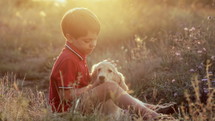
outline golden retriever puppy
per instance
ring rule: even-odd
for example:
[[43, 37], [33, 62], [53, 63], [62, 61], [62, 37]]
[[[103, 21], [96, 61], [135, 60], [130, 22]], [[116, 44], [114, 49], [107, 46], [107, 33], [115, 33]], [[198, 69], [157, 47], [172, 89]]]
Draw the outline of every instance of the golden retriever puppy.
[[[120, 87], [126, 91], [128, 90], [128, 87], [125, 82], [125, 78], [124, 78], [123, 74], [118, 71], [114, 64], [109, 61], [105, 60], [93, 65], [91, 72], [91, 76], [93, 81], [99, 81], [103, 82], [108, 81], [115, 81]], [[116, 106], [112, 100], [108, 100], [102, 104], [101, 109], [101, 113], [111, 115], [117, 118], [118, 116], [119, 118], [122, 109], [117, 106], [117, 104]]]
[[113, 63], [109, 62], [111, 61], [103, 60], [105, 61], [102, 61], [92, 66], [91, 74], [93, 82], [94, 81], [103, 81], [101, 82], [110, 81], [114, 81], [119, 84], [120, 87], [126, 91], [128, 90], [128, 88], [125, 82], [125, 78], [122, 73], [119, 72]]

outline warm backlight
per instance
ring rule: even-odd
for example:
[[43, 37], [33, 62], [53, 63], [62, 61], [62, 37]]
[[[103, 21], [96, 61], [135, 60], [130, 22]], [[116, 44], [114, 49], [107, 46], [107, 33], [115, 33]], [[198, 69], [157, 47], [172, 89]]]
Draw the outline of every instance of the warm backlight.
[[31, 0], [33, 1], [37, 1], [50, 2], [55, 2], [64, 3], [68, 0]]

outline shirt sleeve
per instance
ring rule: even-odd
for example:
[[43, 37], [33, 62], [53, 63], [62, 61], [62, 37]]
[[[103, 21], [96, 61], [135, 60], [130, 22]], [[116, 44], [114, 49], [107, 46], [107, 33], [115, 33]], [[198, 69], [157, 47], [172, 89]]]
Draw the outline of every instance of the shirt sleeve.
[[76, 87], [78, 85], [76, 81], [77, 79], [76, 80], [77, 74], [77, 65], [75, 65], [73, 61], [69, 59], [67, 59], [63, 61], [59, 68], [59, 71], [57, 75], [58, 75], [58, 79], [57, 82], [58, 88], [66, 89], [70, 89]]

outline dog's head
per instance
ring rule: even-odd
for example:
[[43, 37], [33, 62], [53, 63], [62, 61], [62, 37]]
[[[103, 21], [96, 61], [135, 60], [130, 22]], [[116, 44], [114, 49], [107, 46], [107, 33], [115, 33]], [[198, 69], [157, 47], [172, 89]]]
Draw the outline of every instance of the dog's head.
[[118, 71], [114, 64], [109, 61], [105, 60], [103, 61], [102, 61], [97, 64], [93, 65], [91, 73], [92, 80], [95, 81], [103, 81], [101, 82], [110, 81], [114, 81], [120, 85], [122, 89], [124, 89], [126, 92], [128, 89], [128, 88], [126, 84], [125, 85], [125, 80], [123, 74], [119, 72]]

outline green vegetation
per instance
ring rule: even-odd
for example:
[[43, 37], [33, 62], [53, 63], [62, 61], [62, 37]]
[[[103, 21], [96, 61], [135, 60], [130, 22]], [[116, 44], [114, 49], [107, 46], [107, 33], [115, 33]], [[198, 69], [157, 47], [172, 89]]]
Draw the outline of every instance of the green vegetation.
[[214, 96], [215, 76], [215, 19], [214, 0], [189, 0], [181, 0], [177, 2], [170, 0], [161, 0], [155, 1], [141, 0], [89, 0], [79, 0], [69, 0], [65, 3], [43, 1], [21, 0], [8, 0], [6, 1], [0, 1], [0, 74], [0, 120], [76, 120], [107, 120], [96, 115], [82, 116], [78, 114], [62, 114], [66, 116], [51, 113], [45, 97], [48, 88], [50, 71], [56, 57], [60, 52], [64, 45], [65, 41], [60, 31], [60, 27], [59, 23], [64, 12], [73, 7], [87, 7], [97, 14], [102, 23], [102, 30], [100, 34], [98, 45], [94, 52], [89, 56], [88, 61], [89, 67], [102, 60], [109, 58], [115, 61], [120, 71], [125, 75], [127, 84], [135, 93], [131, 94], [145, 102], [156, 104], [173, 101], [177, 102], [180, 108], [178, 113], [174, 114], [175, 118], [190, 120], [207, 120], [214, 120], [215, 100]]

